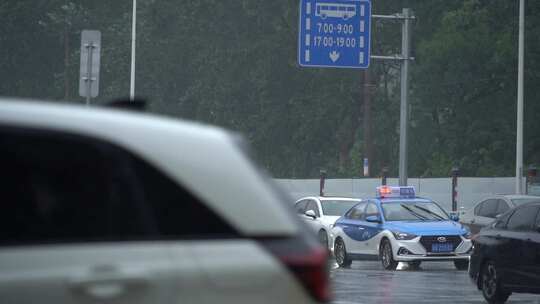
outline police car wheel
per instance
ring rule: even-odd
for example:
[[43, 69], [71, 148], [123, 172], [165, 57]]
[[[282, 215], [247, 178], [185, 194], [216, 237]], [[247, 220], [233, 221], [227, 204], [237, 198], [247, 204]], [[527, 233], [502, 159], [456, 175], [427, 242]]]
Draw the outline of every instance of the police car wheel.
[[502, 289], [500, 280], [500, 276], [493, 262], [489, 261], [482, 267], [480, 276], [482, 291], [484, 297], [488, 303], [503, 303], [507, 300], [511, 293], [507, 292]]
[[386, 239], [384, 239], [381, 244], [380, 249], [380, 257], [382, 265], [385, 270], [394, 270], [397, 268], [398, 262], [394, 260], [393, 256], [392, 249], [390, 242]]
[[466, 270], [468, 269], [469, 261], [467, 260], [454, 260], [454, 264], [456, 269], [459, 270]]
[[352, 261], [348, 256], [347, 254], [345, 245], [341, 238], [338, 238], [335, 243], [334, 248], [334, 254], [336, 259], [336, 263], [337, 263], [339, 267], [348, 267], [351, 265]]

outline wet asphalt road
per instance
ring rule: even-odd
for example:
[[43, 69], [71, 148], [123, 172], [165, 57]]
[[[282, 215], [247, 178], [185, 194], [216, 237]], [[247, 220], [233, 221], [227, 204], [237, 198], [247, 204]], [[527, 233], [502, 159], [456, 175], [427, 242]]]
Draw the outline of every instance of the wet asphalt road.
[[[481, 293], [471, 283], [466, 271], [456, 271], [452, 262], [439, 262], [423, 263], [418, 270], [408, 270], [405, 265], [400, 264], [397, 271], [384, 271], [379, 261], [354, 261], [350, 269], [343, 269], [335, 268], [331, 270], [331, 276], [333, 287], [335, 304], [364, 303], [433, 303], [441, 304], [450, 303], [485, 303]], [[540, 304], [540, 295], [520, 294], [513, 294], [507, 303], [533, 303]]]

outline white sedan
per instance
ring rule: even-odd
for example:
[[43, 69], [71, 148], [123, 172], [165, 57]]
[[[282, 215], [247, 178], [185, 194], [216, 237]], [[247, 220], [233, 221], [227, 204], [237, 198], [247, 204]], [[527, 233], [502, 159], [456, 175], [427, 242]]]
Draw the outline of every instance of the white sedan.
[[343, 197], [305, 197], [296, 201], [295, 208], [300, 217], [306, 222], [317, 235], [322, 244], [332, 250], [333, 236], [331, 232], [332, 228], [336, 221], [352, 207], [363, 200], [359, 199]]

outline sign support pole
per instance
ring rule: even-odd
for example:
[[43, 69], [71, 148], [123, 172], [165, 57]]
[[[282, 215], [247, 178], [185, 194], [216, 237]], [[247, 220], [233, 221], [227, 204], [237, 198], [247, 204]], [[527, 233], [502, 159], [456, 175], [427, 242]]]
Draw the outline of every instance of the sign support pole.
[[410, 56], [411, 34], [412, 33], [411, 24], [412, 20], [415, 19], [412, 10], [408, 8], [404, 8], [402, 14], [386, 15], [372, 15], [372, 18], [382, 19], [401, 20], [402, 22], [402, 51], [401, 55], [387, 56], [382, 56], [372, 55], [371, 59], [392, 60], [397, 60], [401, 61], [401, 91], [400, 114], [400, 131], [399, 166], [399, 186], [407, 186], [407, 169], [408, 155], [407, 151], [408, 111], [408, 97], [409, 75], [409, 61], [415, 59]]
[[130, 100], [133, 101], [135, 97], [135, 59], [136, 51], [136, 9], [137, 1], [133, 0], [133, 6], [132, 4], [133, 9], [132, 14], [132, 35], [131, 56], [131, 61], [130, 82]]
[[88, 106], [90, 105], [91, 95], [92, 74], [92, 64], [93, 48], [93, 44], [91, 41], [90, 43], [85, 46], [88, 50], [87, 67], [86, 84], [87, 88], [86, 93], [86, 105]]
[[[409, 64], [409, 60], [403, 60], [401, 68], [401, 95], [400, 118], [400, 138], [399, 161], [399, 186], [407, 186], [407, 179], [408, 175], [407, 173], [408, 153], [407, 149], [408, 147], [407, 143], [408, 123], [408, 104]], [[404, 7], [403, 14], [404, 20], [402, 24], [402, 55], [404, 59], [409, 58], [410, 38], [410, 9]]]
[[523, 190], [523, 123], [524, 103], [523, 99], [524, 67], [524, 22], [525, 14], [524, 12], [525, 0], [520, 0], [519, 21], [518, 56], [518, 76], [517, 121], [516, 151], [516, 175], [515, 194], [522, 194]]

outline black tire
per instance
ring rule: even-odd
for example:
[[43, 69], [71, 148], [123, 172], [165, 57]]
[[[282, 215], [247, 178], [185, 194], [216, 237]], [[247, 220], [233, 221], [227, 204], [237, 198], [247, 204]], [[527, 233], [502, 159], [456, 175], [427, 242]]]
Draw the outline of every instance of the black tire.
[[324, 230], [320, 230], [318, 234], [319, 242], [320, 240], [321, 245], [323, 245], [325, 249], [328, 249], [328, 236], [326, 231]]
[[334, 249], [334, 254], [336, 259], [336, 263], [337, 263], [339, 267], [344, 268], [350, 267], [352, 263], [352, 261], [348, 256], [345, 245], [342, 239], [341, 238], [337, 238], [335, 242]]
[[462, 259], [460, 260], [454, 260], [454, 265], [457, 270], [467, 270], [469, 265], [469, 261], [467, 260]]
[[415, 270], [420, 268], [421, 262], [422, 261], [411, 261], [413, 262], [408, 262], [409, 269]]
[[398, 262], [394, 260], [392, 251], [392, 247], [389, 240], [387, 239], [383, 239], [380, 246], [380, 250], [379, 255], [382, 265], [385, 270], [396, 270], [398, 263]]
[[483, 266], [481, 270], [480, 277], [480, 283], [482, 288], [482, 292], [485, 299], [488, 303], [496, 304], [501, 303], [505, 303], [511, 294], [511, 292], [504, 291], [501, 285], [501, 280], [498, 272], [496, 267], [494, 263], [488, 260]]

